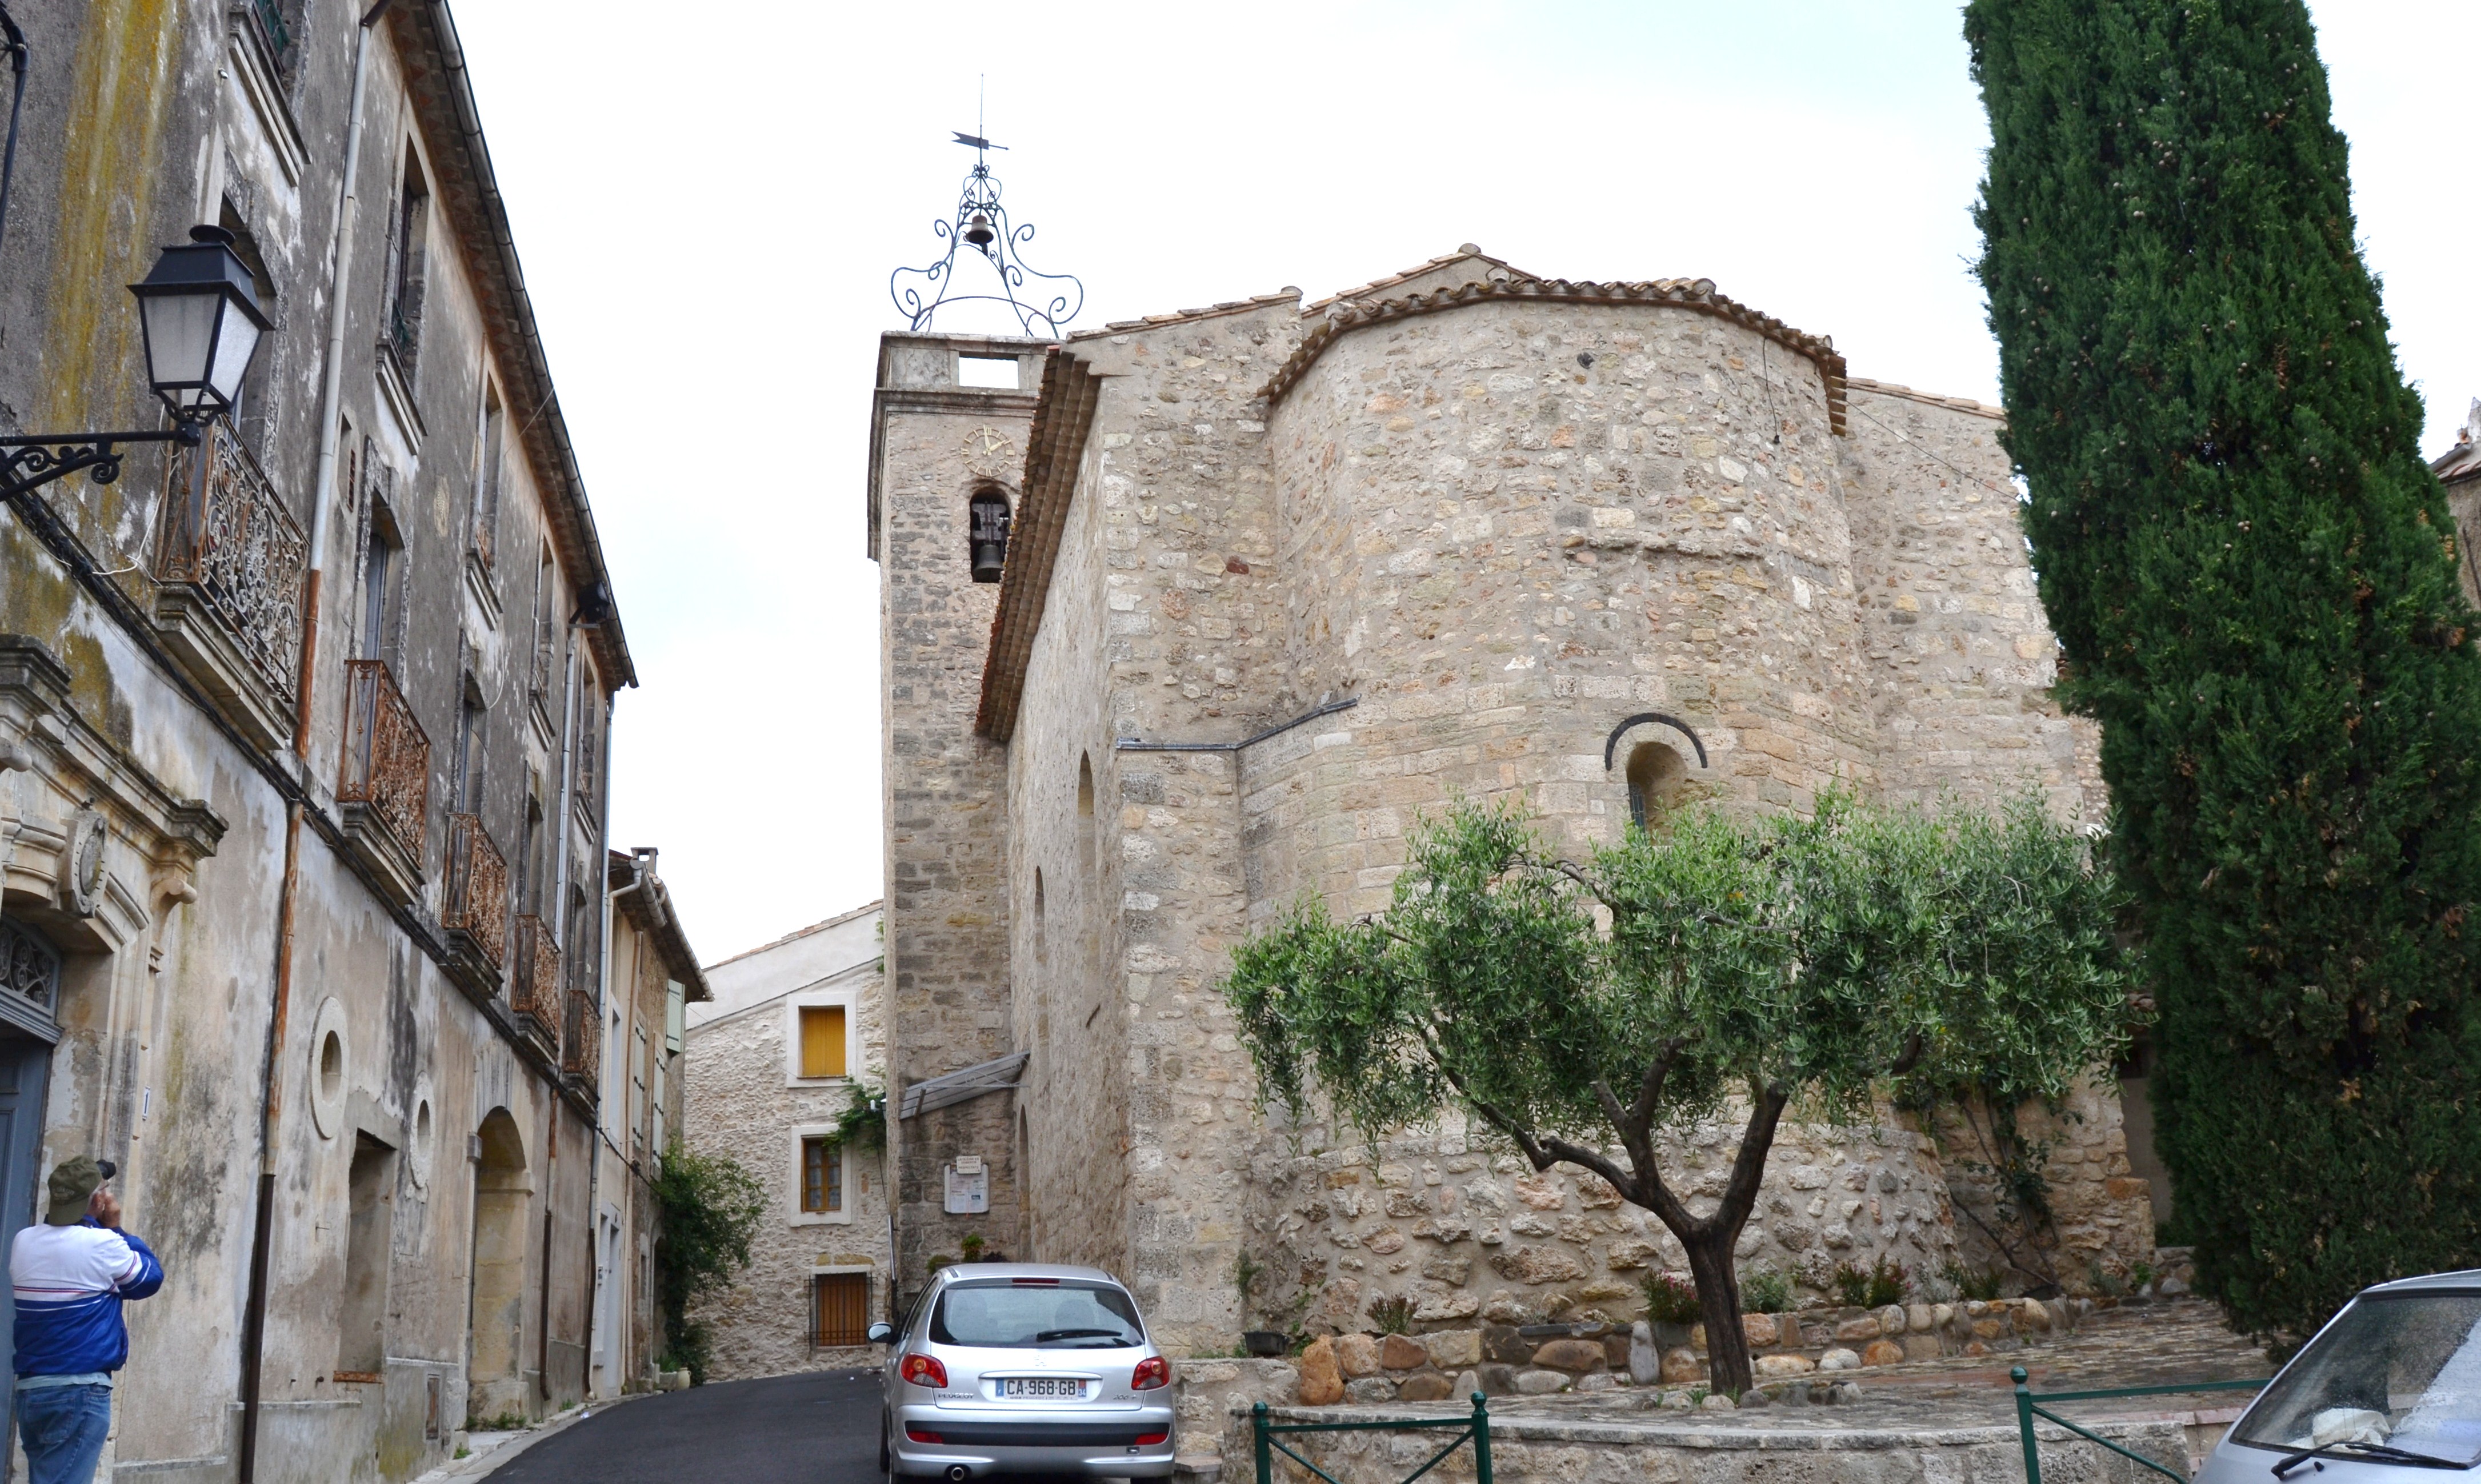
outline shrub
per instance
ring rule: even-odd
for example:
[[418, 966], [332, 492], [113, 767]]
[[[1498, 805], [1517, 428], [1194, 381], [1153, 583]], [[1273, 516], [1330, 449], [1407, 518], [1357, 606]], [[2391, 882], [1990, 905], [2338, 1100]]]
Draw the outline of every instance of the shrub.
[[1702, 1315], [1696, 1289], [1691, 1281], [1670, 1273], [1650, 1270], [1640, 1282], [1646, 1303], [1646, 1316], [1649, 1321], [1679, 1324], [1697, 1321]]
[[1368, 1306], [1368, 1313], [1376, 1324], [1380, 1334], [1403, 1334], [1409, 1332], [1416, 1304], [1412, 1298], [1402, 1295], [1374, 1297]]
[[1905, 1265], [1880, 1255], [1867, 1269], [1849, 1263], [1840, 1263], [1833, 1271], [1831, 1283], [1841, 1302], [1847, 1307], [1880, 1308], [1903, 1302], [1910, 1288], [1910, 1279]]
[[1791, 1284], [1789, 1276], [1769, 1267], [1757, 1269], [1740, 1277], [1740, 1288], [1744, 1309], [1749, 1312], [1773, 1315], [1788, 1312], [1791, 1307]]
[[1995, 1300], [2000, 1296], [2002, 1276], [1998, 1268], [1972, 1269], [1951, 1260], [1942, 1268], [1942, 1277], [1955, 1289], [1960, 1299], [1983, 1301]]
[[765, 1209], [764, 1190], [757, 1179], [729, 1156], [693, 1154], [676, 1146], [662, 1160], [652, 1185], [658, 1210], [656, 1255], [658, 1297], [666, 1337], [666, 1368], [688, 1368], [694, 1384], [704, 1384], [709, 1341], [702, 1326], [688, 1322], [687, 1310], [694, 1300], [724, 1288], [749, 1263], [749, 1246]]

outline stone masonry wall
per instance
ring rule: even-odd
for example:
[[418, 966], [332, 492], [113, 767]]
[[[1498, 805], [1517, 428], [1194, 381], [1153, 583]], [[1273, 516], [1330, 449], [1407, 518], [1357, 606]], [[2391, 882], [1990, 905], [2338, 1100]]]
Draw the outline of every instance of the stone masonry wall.
[[[818, 1267], [870, 1267], [873, 1317], [885, 1315], [888, 1267], [887, 1170], [883, 1156], [848, 1147], [843, 1188], [849, 1222], [823, 1222], [799, 1212], [799, 1170], [792, 1132], [797, 1126], [832, 1124], [849, 1103], [849, 1080], [795, 1085], [788, 1080], [787, 1012], [780, 996], [690, 1028], [683, 1059], [685, 1143], [695, 1154], [729, 1156], [759, 1178], [768, 1202], [744, 1270], [728, 1289], [692, 1310], [690, 1319], [709, 1327], [713, 1357], [709, 1380], [725, 1380], [876, 1364], [882, 1354], [875, 1347], [818, 1348], [812, 1344], [810, 1279]], [[854, 1001], [861, 1080], [883, 1085], [888, 1062], [887, 1021], [874, 985]]]
[[[891, 1029], [891, 1099], [904, 1086], [1011, 1052], [1005, 753], [972, 730], [998, 586], [971, 582], [968, 502], [984, 481], [1004, 486], [1014, 503], [1032, 402], [1031, 394], [957, 387], [954, 354], [1024, 356], [1027, 368], [1037, 364], [1033, 342], [890, 334], [883, 341], [874, 433], [873, 552], [882, 564], [882, 665], [886, 693], [885, 725], [887, 991]], [[927, 1260], [974, 1231], [1004, 1251], [1020, 1249], [1012, 1097], [998, 1093], [889, 1125], [899, 1201], [899, 1280], [910, 1291], [927, 1279]], [[987, 1215], [945, 1215], [943, 1170], [960, 1155], [980, 1156], [992, 1169]]]
[[[1319, 1150], [1321, 1130], [1299, 1130], [1307, 1152], [1290, 1159], [1270, 1149], [1254, 1168], [1249, 1241], [1268, 1272], [1253, 1308], [1253, 1323], [1324, 1333], [1374, 1328], [1373, 1304], [1409, 1299], [1415, 1330], [1632, 1320], [1644, 1310], [1640, 1286], [1650, 1270], [1685, 1274], [1685, 1253], [1659, 1222], [1590, 1173], [1562, 1164], [1538, 1174], [1501, 1141], [1457, 1128], [1430, 1139], [1406, 1139], [1385, 1146], [1374, 1168], [1356, 1142]], [[1769, 1269], [1794, 1279], [1796, 1301], [1828, 1302], [1835, 1267], [1891, 1259], [1925, 1280], [1954, 1258], [1956, 1241], [1946, 1179], [1930, 1139], [1890, 1121], [1876, 1126], [1784, 1125], [1769, 1160], [1765, 1189], [1736, 1250], [1742, 1275]], [[1700, 1125], [1668, 1143], [1665, 1176], [1702, 1212], [1718, 1197], [1739, 1132], [1736, 1122]]]
[[[1227, 741], [1258, 729], [1277, 704], [1280, 575], [1271, 569], [1274, 517], [1255, 393], [1296, 341], [1293, 298], [1282, 294], [1153, 325], [1079, 337], [1068, 349], [1108, 378], [1059, 552], [1011, 749], [1012, 889], [1023, 912], [1041, 869], [1047, 910], [1094, 913], [1090, 957], [1061, 965], [1069, 932], [1050, 943], [1054, 963], [1018, 1024], [1032, 1027], [1039, 1068], [1029, 1102], [1040, 1257], [1089, 1256], [1130, 1282], [1159, 1336], [1174, 1349], [1228, 1348], [1239, 1321], [1229, 1272], [1240, 1249], [1244, 1182], [1255, 1138], [1249, 1073], [1215, 985], [1244, 922], [1233, 759], [1224, 754], [1118, 750], [1119, 741]], [[1094, 815], [1076, 807], [1080, 759], [1093, 769]]]

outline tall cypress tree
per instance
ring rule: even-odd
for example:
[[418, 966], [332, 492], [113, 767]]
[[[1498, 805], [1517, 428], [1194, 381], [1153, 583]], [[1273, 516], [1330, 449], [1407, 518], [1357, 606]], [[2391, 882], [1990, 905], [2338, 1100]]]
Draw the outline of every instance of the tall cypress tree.
[[2416, 449], [2423, 408], [2396, 368], [2375, 284], [2356, 251], [2345, 157], [2301, 0], [1972, 0], [1965, 29], [1995, 138], [1977, 218], [1986, 241], [1979, 270], [2000, 349], [2008, 448], [2030, 490], [2024, 517], [2050, 618], [2065, 651], [2062, 700], [2100, 720], [2122, 869], [2137, 891], [2158, 1005], [2159, 1137], [2205, 1289], [2245, 1328], [2305, 1332], [2363, 1284], [2481, 1262], [2481, 672], [2443, 496]]

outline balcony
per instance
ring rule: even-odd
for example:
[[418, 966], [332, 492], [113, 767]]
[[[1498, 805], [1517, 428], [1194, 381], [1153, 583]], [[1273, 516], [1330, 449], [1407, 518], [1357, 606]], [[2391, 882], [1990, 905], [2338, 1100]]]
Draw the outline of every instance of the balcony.
[[441, 918], [454, 956], [452, 971], [483, 999], [496, 996], [507, 953], [509, 917], [506, 861], [476, 814], [451, 813], [445, 902]]
[[153, 619], [168, 646], [223, 712], [258, 745], [275, 751], [293, 740], [302, 626], [301, 600], [308, 547], [303, 534], [258, 462], [223, 420], [210, 423], [196, 447], [172, 446], [152, 567], [157, 586]]
[[600, 1054], [602, 1043], [600, 1017], [591, 996], [583, 990], [571, 989], [566, 994], [566, 1010], [561, 1040], [561, 1071], [590, 1098], [600, 1087]]
[[337, 794], [346, 832], [359, 853], [396, 887], [403, 900], [411, 901], [421, 890], [430, 753], [429, 742], [383, 660], [354, 660], [347, 664], [347, 717], [342, 774]]
[[549, 925], [538, 916], [529, 914], [515, 917], [514, 956], [509, 979], [509, 1006], [521, 1030], [548, 1056], [555, 1054], [560, 1044], [559, 1008], [561, 955]]

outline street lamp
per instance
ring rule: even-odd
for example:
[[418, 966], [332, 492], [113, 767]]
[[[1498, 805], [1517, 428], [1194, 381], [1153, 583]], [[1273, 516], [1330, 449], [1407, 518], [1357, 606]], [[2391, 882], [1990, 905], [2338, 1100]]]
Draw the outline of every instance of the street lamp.
[[203, 224], [191, 229], [191, 244], [165, 247], [145, 280], [129, 287], [139, 300], [150, 385], [176, 419], [172, 430], [0, 437], [0, 499], [11, 499], [84, 468], [99, 485], [117, 480], [123, 456], [116, 445], [155, 442], [199, 443], [204, 422], [232, 408], [260, 339], [272, 323], [257, 301], [251, 273], [233, 250], [230, 232]]

